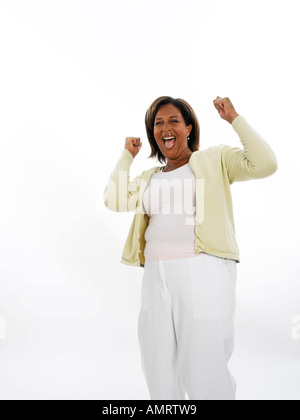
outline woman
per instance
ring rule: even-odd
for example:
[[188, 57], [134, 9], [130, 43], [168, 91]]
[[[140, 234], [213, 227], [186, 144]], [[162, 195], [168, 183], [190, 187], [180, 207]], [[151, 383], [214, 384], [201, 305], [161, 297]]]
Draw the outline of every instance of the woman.
[[141, 305], [138, 322], [138, 334], [143, 370], [151, 399], [180, 400], [185, 398], [185, 393], [193, 400], [236, 400], [236, 383], [227, 366], [233, 351], [234, 341], [234, 325], [237, 270], [236, 264], [240, 262], [239, 251], [236, 241], [230, 186], [233, 182], [262, 178], [272, 175], [278, 167], [274, 152], [266, 142], [235, 109], [229, 98], [217, 97], [213, 102], [221, 118], [231, 124], [239, 137], [244, 148], [233, 148], [223, 144], [199, 151], [200, 128], [195, 112], [186, 101], [163, 96], [155, 100], [146, 112], [145, 120], [147, 135], [151, 149], [150, 158], [155, 157], [166, 166], [157, 166], [145, 171], [131, 182], [129, 178], [130, 167], [142, 144], [140, 138], [126, 137], [125, 147], [104, 191], [104, 204], [112, 211], [136, 211], [124, 248], [121, 262], [130, 265], [144, 267], [142, 286]]

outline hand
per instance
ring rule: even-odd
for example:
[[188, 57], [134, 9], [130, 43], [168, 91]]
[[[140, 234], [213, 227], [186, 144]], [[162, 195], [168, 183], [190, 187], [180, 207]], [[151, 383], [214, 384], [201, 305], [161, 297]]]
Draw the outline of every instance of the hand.
[[127, 149], [133, 156], [133, 158], [138, 154], [142, 146], [142, 142], [141, 142], [139, 137], [127, 137], [125, 141], [125, 149]]
[[213, 102], [215, 107], [218, 111], [221, 118], [232, 124], [233, 120], [239, 115], [235, 110], [235, 109], [233, 105], [228, 97], [224, 98], [217, 96], [217, 97]]

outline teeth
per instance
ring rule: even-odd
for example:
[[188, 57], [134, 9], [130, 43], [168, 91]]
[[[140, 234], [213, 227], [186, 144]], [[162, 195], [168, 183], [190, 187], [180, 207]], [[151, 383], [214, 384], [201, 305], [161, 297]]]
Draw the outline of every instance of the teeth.
[[163, 138], [163, 140], [168, 140], [175, 139], [175, 137], [167, 137]]
[[175, 145], [176, 141], [176, 139], [174, 138], [171, 140], [165, 140], [164, 145], [166, 149], [173, 149]]

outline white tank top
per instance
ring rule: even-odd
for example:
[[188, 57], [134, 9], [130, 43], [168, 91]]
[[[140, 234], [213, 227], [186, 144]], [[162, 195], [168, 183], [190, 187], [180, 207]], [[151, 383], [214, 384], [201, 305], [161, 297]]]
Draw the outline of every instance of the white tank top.
[[194, 252], [195, 232], [196, 199], [195, 190], [195, 176], [188, 163], [170, 172], [159, 171], [153, 174], [143, 196], [143, 207], [145, 212], [150, 217], [148, 226], [145, 232], [145, 238], [146, 244], [144, 252], [145, 260], [151, 261], [156, 260], [177, 259], [193, 257], [200, 255]]

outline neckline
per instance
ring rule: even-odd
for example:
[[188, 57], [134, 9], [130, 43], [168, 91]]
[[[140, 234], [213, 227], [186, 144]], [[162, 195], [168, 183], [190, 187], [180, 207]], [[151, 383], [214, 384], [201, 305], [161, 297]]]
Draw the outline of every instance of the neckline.
[[164, 167], [161, 168], [161, 172], [166, 173], [166, 174], [172, 172], [176, 171], [180, 169], [189, 164], [189, 162], [187, 162], [187, 163], [171, 171], [165, 171], [167, 172], [163, 171], [163, 169]]

